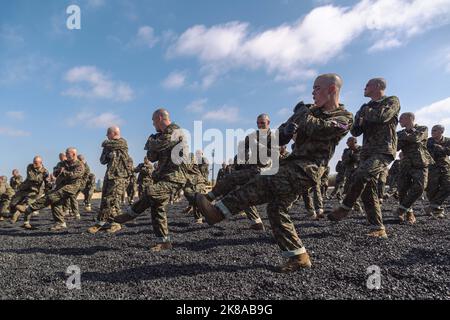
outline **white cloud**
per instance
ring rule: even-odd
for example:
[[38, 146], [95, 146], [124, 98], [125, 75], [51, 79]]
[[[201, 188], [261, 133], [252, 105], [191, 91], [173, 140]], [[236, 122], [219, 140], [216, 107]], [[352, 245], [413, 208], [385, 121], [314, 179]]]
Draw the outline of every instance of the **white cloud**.
[[435, 124], [440, 124], [446, 127], [446, 131], [450, 131], [450, 97], [445, 99], [444, 99], [423, 107], [416, 111], [415, 114], [417, 123], [419, 124], [428, 126], [430, 130]]
[[303, 93], [305, 92], [307, 88], [305, 84], [301, 84], [297, 85], [291, 86], [287, 88], [288, 92], [291, 93], [296, 94]]
[[16, 45], [20, 45], [25, 43], [25, 41], [22, 35], [19, 31], [17, 27], [13, 27], [8, 25], [1, 25], [0, 28], [0, 41], [6, 42], [7, 46]]
[[192, 112], [199, 113], [204, 111], [206, 103], [207, 103], [208, 99], [204, 98], [203, 99], [199, 99], [192, 102], [186, 107], [186, 109], [188, 112]]
[[73, 127], [74, 126], [81, 125], [85, 126], [89, 128], [107, 128], [114, 125], [120, 126], [124, 123], [123, 119], [119, 118], [121, 117], [111, 112], [107, 112], [99, 114], [95, 114], [87, 111], [83, 111], [68, 120], [68, 125]]
[[8, 136], [13, 137], [21, 137], [30, 136], [31, 134], [31, 133], [26, 131], [14, 129], [15, 128], [5, 127], [0, 127], [0, 135]]
[[53, 77], [59, 67], [54, 61], [45, 57], [37, 55], [28, 55], [24, 56], [19, 56], [11, 59], [5, 60], [0, 63], [0, 86], [5, 85], [14, 85], [29, 81], [32, 81], [37, 84], [48, 83], [53, 81]]
[[136, 35], [132, 40], [129, 45], [134, 47], [137, 46], [144, 46], [149, 48], [153, 48], [156, 44], [158, 41], [158, 39], [154, 32], [153, 28], [149, 26], [143, 26], [138, 29], [138, 31]]
[[370, 52], [394, 48], [404, 44], [413, 37], [426, 31], [450, 23], [450, 0], [362, 0], [351, 7], [340, 7], [336, 5], [328, 5], [316, 8], [297, 21], [258, 32], [252, 32], [248, 23], [236, 21], [209, 27], [202, 25], [193, 26], [180, 35], [176, 41], [168, 50], [168, 57], [192, 56], [198, 59], [201, 65], [210, 69], [214, 66], [220, 75], [234, 68], [264, 69], [271, 74], [275, 74], [277, 80], [285, 80], [304, 79], [305, 75], [311, 76], [315, 74], [314, 66], [323, 66], [332, 59], [343, 53], [344, 49], [357, 38], [366, 33], [373, 39]]
[[180, 88], [184, 86], [186, 81], [186, 76], [185, 72], [171, 72], [173, 73], [169, 74], [167, 78], [163, 81], [162, 85], [167, 89], [176, 89]]
[[124, 102], [131, 101], [134, 97], [134, 93], [130, 86], [123, 82], [111, 80], [109, 77], [93, 66], [80, 66], [70, 69], [65, 76], [65, 81], [74, 85], [84, 84], [84, 86], [73, 86], [63, 92], [63, 95], [82, 98], [90, 98], [107, 99]]
[[225, 105], [218, 109], [209, 111], [204, 114], [203, 119], [203, 120], [222, 121], [220, 122], [234, 123], [239, 121], [239, 109], [236, 107], [227, 106]]
[[25, 116], [24, 112], [20, 111], [8, 111], [7, 113], [6, 111], [6, 116], [11, 119], [14, 120], [19, 120], [19, 121], [24, 119], [25, 117]]

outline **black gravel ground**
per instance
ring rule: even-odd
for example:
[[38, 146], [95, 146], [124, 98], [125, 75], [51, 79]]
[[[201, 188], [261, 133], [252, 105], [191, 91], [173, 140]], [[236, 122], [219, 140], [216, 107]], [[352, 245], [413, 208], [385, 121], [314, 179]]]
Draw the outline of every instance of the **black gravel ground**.
[[[51, 221], [50, 213], [46, 209], [34, 220], [38, 229], [30, 232], [20, 229], [20, 223], [14, 226], [7, 222], [0, 223], [0, 299], [292, 299], [450, 299], [450, 284], [449, 219], [435, 220], [421, 213], [422, 204], [417, 205], [418, 221], [415, 226], [400, 226], [395, 224], [391, 212], [394, 202], [389, 201], [384, 207], [384, 216], [389, 236], [388, 240], [369, 239], [365, 236], [368, 230], [363, 216], [354, 216], [338, 224], [325, 221], [315, 222], [307, 220], [302, 205], [295, 206], [291, 213], [302, 239], [311, 256], [314, 268], [287, 275], [278, 273], [276, 268], [283, 260], [270, 232], [257, 232], [248, 230], [249, 222], [241, 216], [214, 227], [193, 224], [193, 218], [181, 214], [185, 201], [171, 206], [169, 216], [170, 228], [175, 247], [173, 251], [156, 254], [148, 251], [153, 239], [149, 214], [140, 217], [135, 224], [128, 225], [117, 235], [100, 234], [93, 236], [84, 232], [92, 223], [92, 215], [84, 214], [82, 221], [69, 221], [69, 231], [56, 234], [48, 231]], [[76, 264], [81, 270], [81, 289], [69, 290], [66, 285], [66, 268]], [[381, 289], [373, 290], [367, 289], [367, 267], [378, 265], [381, 271]], [[266, 218], [265, 209], [261, 206], [262, 217]], [[337, 202], [328, 202], [328, 208]]]

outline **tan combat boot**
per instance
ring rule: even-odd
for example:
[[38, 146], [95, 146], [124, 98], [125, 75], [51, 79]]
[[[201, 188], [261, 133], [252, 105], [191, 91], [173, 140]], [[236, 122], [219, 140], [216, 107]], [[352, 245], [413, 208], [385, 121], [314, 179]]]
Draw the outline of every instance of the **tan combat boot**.
[[201, 194], [197, 194], [196, 197], [196, 201], [197, 207], [204, 216], [206, 221], [209, 225], [213, 225], [218, 223], [224, 220], [225, 219], [224, 215], [220, 212], [220, 210], [211, 204], [205, 196]]
[[86, 231], [91, 234], [95, 234], [102, 230], [103, 228], [103, 227], [99, 225], [95, 225], [91, 227]]
[[52, 227], [51, 226], [50, 231], [61, 231], [67, 229], [67, 227], [66, 223], [57, 223]]
[[388, 237], [388, 236], [385, 230], [383, 229], [384, 230], [379, 230], [371, 232], [368, 234], [367, 235], [367, 236], [375, 238], [387, 239]]
[[173, 247], [171, 243], [169, 242], [165, 242], [163, 243], [159, 243], [152, 247], [150, 249], [151, 252], [159, 252], [167, 250], [171, 250]]
[[416, 219], [413, 211], [408, 211], [406, 214], [406, 221], [410, 224], [414, 224], [416, 223]]
[[106, 230], [108, 234], [109, 233], [112, 234], [117, 232], [121, 230], [122, 228], [121, 224], [117, 223], [112, 223], [110, 227]]
[[197, 219], [195, 221], [196, 224], [203, 224], [203, 219], [201, 218]]
[[345, 209], [341, 207], [337, 207], [339, 208], [335, 209], [330, 213], [327, 216], [330, 221], [334, 221], [336, 222], [340, 221], [346, 217], [347, 217], [350, 211]]
[[34, 229], [29, 222], [23, 222], [25, 223], [21, 226], [23, 229], [32, 230]]
[[398, 218], [398, 222], [401, 224], [405, 222], [405, 211], [400, 208], [398, 208], [396, 212], [397, 218]]
[[325, 218], [324, 211], [323, 209], [320, 209], [317, 211], [316, 220], [320, 220]]
[[443, 219], [445, 218], [444, 209], [440, 208], [433, 210], [433, 217], [437, 219]]
[[311, 268], [312, 266], [308, 253], [305, 253], [289, 258], [289, 260], [284, 264], [280, 267], [280, 272], [285, 273], [290, 273], [305, 268]]
[[315, 211], [316, 210], [309, 210], [308, 209], [307, 214], [308, 219], [315, 220], [317, 219], [317, 215]]

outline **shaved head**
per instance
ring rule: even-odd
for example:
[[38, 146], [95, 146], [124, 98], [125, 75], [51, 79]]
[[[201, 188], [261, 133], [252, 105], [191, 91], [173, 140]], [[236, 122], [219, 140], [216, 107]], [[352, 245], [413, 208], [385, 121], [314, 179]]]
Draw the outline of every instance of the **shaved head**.
[[170, 120], [170, 116], [168, 111], [165, 109], [162, 108], [158, 109], [154, 112], [153, 117], [160, 117], [164, 120]]
[[323, 81], [324, 84], [328, 86], [335, 85], [338, 90], [339, 91], [340, 91], [343, 85], [343, 81], [341, 77], [337, 74], [333, 73], [327, 73], [329, 74], [325, 74], [318, 76], [317, 80], [319, 81]]
[[386, 90], [387, 86], [387, 83], [385, 79], [383, 78], [374, 78], [368, 81], [371, 82], [375, 85], [381, 90], [383, 91]]
[[120, 139], [121, 135], [120, 128], [117, 126], [112, 126], [107, 129], [107, 135], [108, 139], [113, 140], [115, 140]]

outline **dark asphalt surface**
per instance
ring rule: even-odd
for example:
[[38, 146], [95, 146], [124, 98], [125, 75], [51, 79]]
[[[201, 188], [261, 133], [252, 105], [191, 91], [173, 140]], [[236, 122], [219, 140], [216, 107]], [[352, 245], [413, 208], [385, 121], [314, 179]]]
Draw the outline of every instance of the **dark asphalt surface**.
[[[278, 273], [276, 268], [283, 260], [270, 232], [256, 232], [248, 229], [249, 222], [240, 216], [214, 227], [193, 224], [193, 218], [182, 214], [186, 201], [170, 206], [169, 223], [175, 249], [162, 253], [151, 253], [149, 249], [154, 239], [151, 229], [149, 212], [114, 236], [104, 233], [93, 235], [87, 234], [86, 230], [92, 223], [92, 214], [84, 213], [81, 221], [68, 220], [68, 231], [54, 234], [47, 229], [52, 224], [50, 212], [46, 210], [33, 220], [38, 229], [33, 231], [22, 230], [19, 223], [0, 222], [0, 299], [254, 299], [450, 299], [450, 219], [435, 220], [421, 212], [422, 204], [417, 205], [418, 219], [416, 226], [396, 225], [391, 212], [394, 202], [390, 201], [384, 206], [384, 216], [389, 236], [388, 240], [369, 239], [365, 236], [368, 230], [363, 216], [354, 216], [338, 224], [327, 221], [314, 222], [307, 219], [302, 205], [297, 205], [290, 211], [303, 241], [311, 256], [313, 268], [286, 275]], [[66, 269], [74, 264], [81, 269], [81, 289], [68, 290]], [[379, 266], [381, 273], [381, 288], [373, 291], [367, 288], [367, 268], [374, 265]], [[264, 221], [268, 225], [264, 206], [260, 208]], [[329, 208], [337, 202], [332, 201], [327, 204]]]

